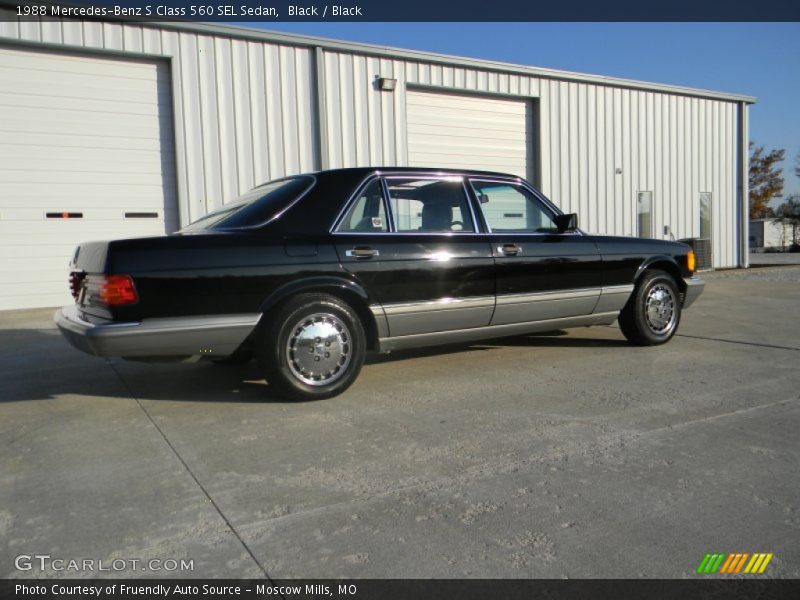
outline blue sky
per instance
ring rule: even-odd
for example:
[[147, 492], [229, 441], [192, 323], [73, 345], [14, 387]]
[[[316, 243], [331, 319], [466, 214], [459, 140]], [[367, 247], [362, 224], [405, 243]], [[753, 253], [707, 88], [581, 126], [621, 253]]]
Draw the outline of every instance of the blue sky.
[[508, 62], [755, 95], [759, 100], [750, 110], [750, 139], [770, 147], [785, 148], [787, 159], [784, 163], [785, 192], [800, 194], [800, 180], [794, 176], [795, 157], [800, 150], [800, 24], [794, 23], [480, 23], [249, 23], [245, 25], [274, 30]]

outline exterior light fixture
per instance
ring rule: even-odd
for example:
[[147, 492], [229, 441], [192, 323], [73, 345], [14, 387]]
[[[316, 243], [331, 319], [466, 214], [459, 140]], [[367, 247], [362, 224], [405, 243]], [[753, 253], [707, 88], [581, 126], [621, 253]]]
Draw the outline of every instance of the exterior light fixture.
[[393, 92], [396, 89], [397, 79], [385, 77], [376, 76], [377, 88], [381, 91]]

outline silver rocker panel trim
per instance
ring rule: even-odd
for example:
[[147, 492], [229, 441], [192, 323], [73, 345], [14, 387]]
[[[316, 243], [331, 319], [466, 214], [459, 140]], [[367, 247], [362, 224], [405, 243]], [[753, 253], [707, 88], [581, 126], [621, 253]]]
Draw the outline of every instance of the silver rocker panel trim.
[[140, 322], [110, 323], [97, 324], [84, 320], [75, 306], [68, 306], [57, 311], [54, 318], [56, 325], [67, 340], [78, 349], [93, 355], [108, 357], [201, 356], [225, 357], [234, 352], [254, 329], [261, 318], [262, 314], [209, 315], [205, 316], [145, 319]]
[[383, 338], [379, 339], [378, 348], [380, 352], [464, 342], [482, 340], [572, 327], [596, 325], [609, 325], [618, 317], [619, 311], [612, 311], [581, 316], [520, 323], [488, 326], [438, 332]]

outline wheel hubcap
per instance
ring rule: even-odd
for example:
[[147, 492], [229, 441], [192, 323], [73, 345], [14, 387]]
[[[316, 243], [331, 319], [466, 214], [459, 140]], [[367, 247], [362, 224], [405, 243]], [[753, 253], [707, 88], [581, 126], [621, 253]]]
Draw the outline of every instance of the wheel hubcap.
[[329, 384], [340, 378], [344, 373], [351, 359], [351, 338], [349, 330], [339, 318], [331, 314], [321, 313], [308, 316], [297, 322], [293, 327], [286, 346], [286, 355], [290, 369], [295, 377], [306, 384], [316, 386]]
[[649, 291], [645, 301], [645, 313], [648, 326], [654, 333], [662, 335], [670, 332], [675, 325], [677, 317], [676, 304], [676, 298], [669, 286], [662, 284], [656, 284]]

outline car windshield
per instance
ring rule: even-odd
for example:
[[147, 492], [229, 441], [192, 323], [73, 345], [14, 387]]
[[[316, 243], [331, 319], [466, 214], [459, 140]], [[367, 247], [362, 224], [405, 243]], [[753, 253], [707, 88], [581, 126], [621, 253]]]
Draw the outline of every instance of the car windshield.
[[257, 187], [243, 194], [223, 207], [204, 216], [183, 228], [177, 233], [193, 233], [202, 231], [213, 230], [231, 229], [257, 226], [265, 223], [289, 206], [293, 201], [310, 188], [314, 181], [313, 177], [305, 176], [298, 176], [270, 182]]

